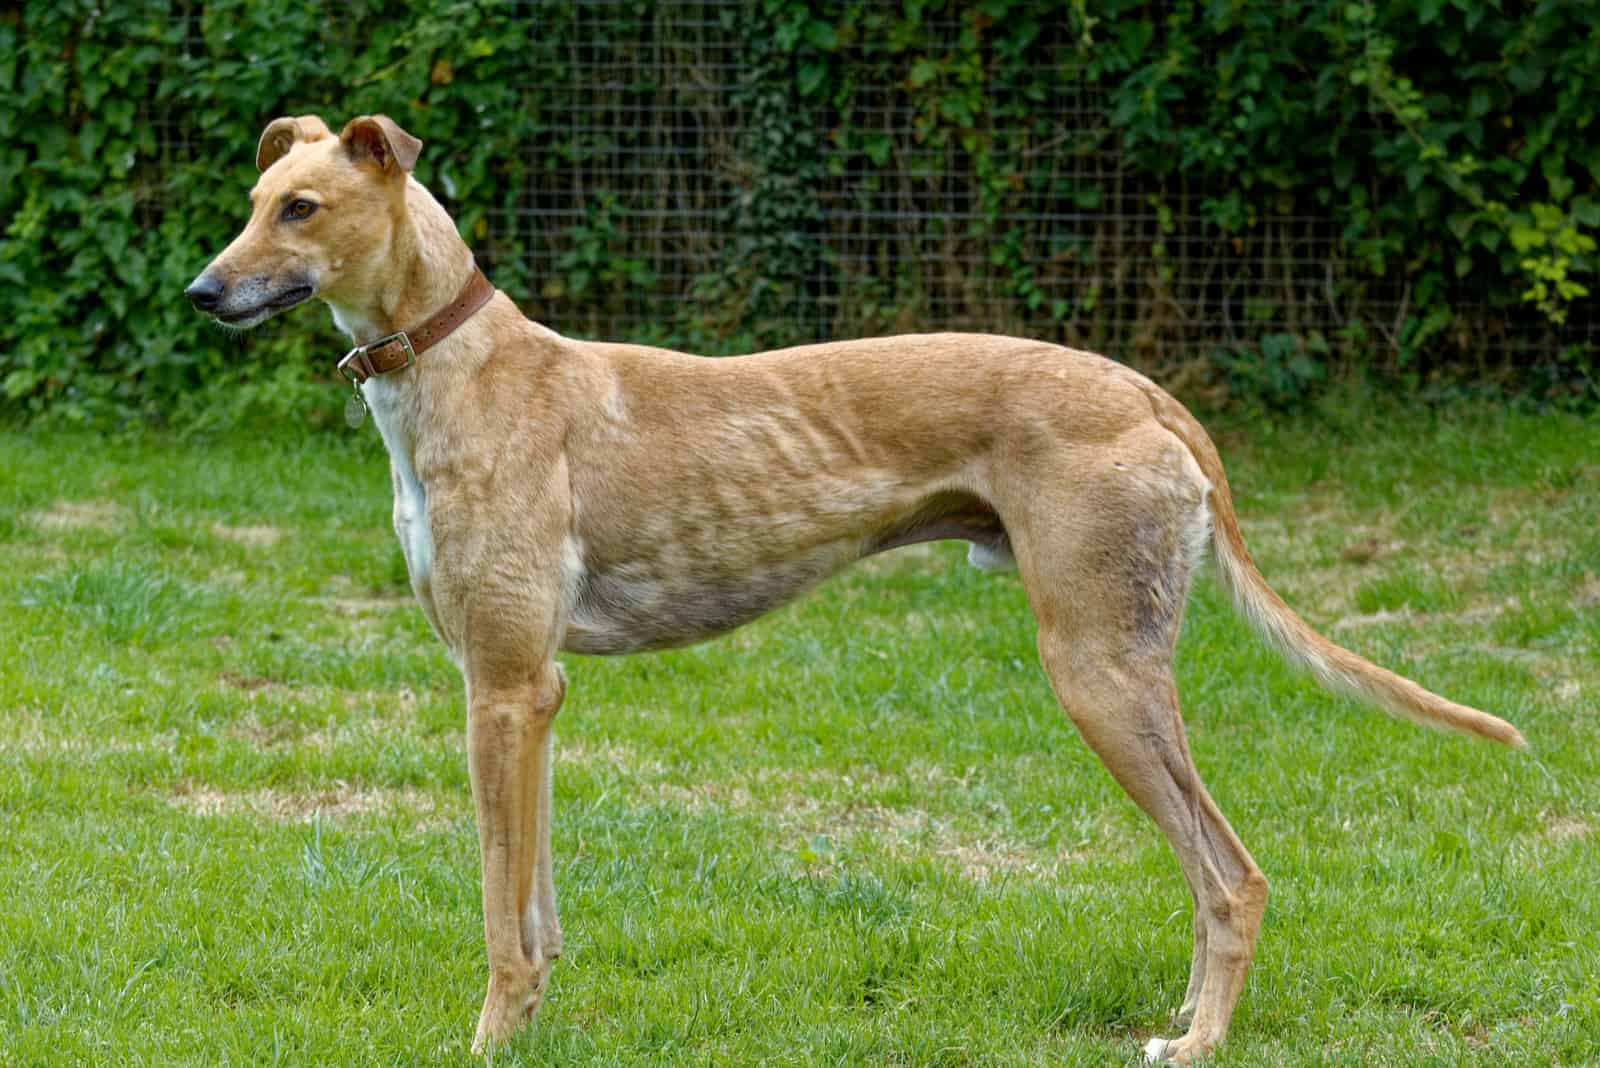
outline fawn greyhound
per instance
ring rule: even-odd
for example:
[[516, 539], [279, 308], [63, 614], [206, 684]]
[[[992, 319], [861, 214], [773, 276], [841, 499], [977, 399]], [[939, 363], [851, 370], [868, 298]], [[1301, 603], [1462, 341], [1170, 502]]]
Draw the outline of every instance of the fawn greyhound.
[[551, 725], [567, 689], [555, 653], [620, 654], [691, 643], [739, 627], [863, 556], [930, 539], [967, 539], [973, 564], [1017, 568], [1038, 624], [1038, 653], [1061, 705], [1105, 767], [1171, 842], [1193, 898], [1195, 952], [1179, 1016], [1185, 1035], [1146, 1046], [1151, 1061], [1192, 1062], [1223, 1039], [1251, 959], [1268, 892], [1265, 878], [1207, 793], [1189, 757], [1171, 664], [1190, 578], [1209, 548], [1238, 609], [1320, 682], [1418, 722], [1522, 747], [1522, 735], [1504, 720], [1444, 699], [1318, 636], [1266, 585], [1243, 544], [1218, 452], [1187, 409], [1139, 373], [1100, 357], [1041, 342], [996, 336], [944, 334], [829, 343], [720, 360], [632, 345], [572, 341], [528, 320], [483, 278], [446, 212], [411, 174], [422, 144], [384, 115], [355, 117], [336, 135], [316, 116], [276, 118], [260, 137], [248, 225], [185, 291], [199, 309], [242, 329], [316, 296], [357, 346], [340, 365], [372, 412], [391, 459], [394, 522], [417, 600], [466, 678], [468, 761], [479, 830], [489, 979], [473, 1049], [507, 1038], [537, 1008], [561, 945], [551, 864]]

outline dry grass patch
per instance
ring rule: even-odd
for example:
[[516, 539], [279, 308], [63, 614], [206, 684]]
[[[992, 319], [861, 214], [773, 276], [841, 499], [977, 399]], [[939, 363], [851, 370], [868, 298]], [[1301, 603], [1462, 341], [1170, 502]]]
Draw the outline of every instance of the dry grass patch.
[[1521, 599], [1514, 596], [1500, 600], [1488, 600], [1469, 605], [1457, 611], [1439, 612], [1419, 612], [1409, 608], [1380, 610], [1372, 613], [1358, 613], [1345, 616], [1335, 621], [1331, 626], [1333, 630], [1363, 629], [1367, 627], [1400, 624], [1424, 627], [1438, 621], [1468, 624], [1476, 624], [1486, 622], [1522, 608]]
[[1593, 834], [1594, 829], [1587, 821], [1568, 815], [1556, 815], [1551, 813], [1546, 815], [1545, 826], [1538, 835], [1544, 842], [1552, 844], [1561, 844], [1572, 840], [1586, 838]]
[[220, 682], [227, 688], [251, 694], [262, 692], [275, 692], [289, 689], [285, 684], [263, 676], [245, 675], [229, 671], [225, 671], [218, 676]]
[[[416, 733], [418, 696], [407, 686], [395, 691], [322, 691], [288, 687], [274, 682], [247, 677], [233, 684], [247, 691], [252, 704], [258, 694], [285, 695], [292, 703], [323, 710], [314, 721], [286, 718], [264, 723], [254, 712], [228, 729], [229, 735], [263, 749], [298, 747], [325, 754], [347, 747], [356, 747], [381, 739], [393, 739], [404, 735], [406, 745], [421, 748], [456, 747], [460, 736], [447, 734], [440, 742]], [[373, 714], [340, 722], [325, 714], [327, 709], [337, 701], [347, 709], [372, 709]]]
[[949, 821], [920, 809], [891, 808], [871, 801], [835, 806], [787, 806], [777, 811], [777, 822], [786, 835], [812, 841], [819, 837], [876, 845], [899, 861], [932, 858], [971, 882], [984, 885], [1000, 877], [1054, 878], [1063, 867], [1081, 863], [1091, 858], [1091, 851], [1071, 847], [1063, 839], [1052, 852], [994, 834], [960, 830]]
[[219, 523], [214, 523], [209, 530], [213, 536], [252, 548], [264, 548], [274, 546], [285, 537], [285, 532], [280, 528], [268, 525], [242, 525], [238, 526]]
[[408, 816], [417, 830], [437, 829], [466, 814], [440, 802], [434, 796], [412, 787], [389, 788], [339, 781], [321, 789], [299, 791], [267, 787], [244, 791], [227, 791], [208, 784], [185, 779], [167, 798], [168, 803], [193, 815], [209, 818], [243, 815], [257, 816], [275, 823], [305, 823], [317, 818], [337, 823], [372, 817]]
[[558, 775], [562, 766], [578, 766], [588, 768], [604, 768], [627, 771], [632, 775], [641, 775], [655, 779], [665, 774], [666, 764], [657, 758], [642, 756], [634, 746], [624, 742], [575, 739], [568, 741], [557, 735], [554, 741], [554, 770]]
[[61, 565], [74, 562], [74, 556], [58, 543], [53, 541], [34, 544], [15, 542], [7, 544], [5, 550], [13, 566], [23, 573], [42, 573], [57, 569]]
[[407, 595], [388, 597], [335, 597], [325, 598], [320, 601], [332, 608], [341, 615], [351, 617], [362, 617], [383, 614], [411, 607], [414, 603], [413, 597]]
[[[775, 839], [783, 845], [827, 839], [882, 850], [898, 860], [934, 859], [969, 881], [983, 885], [1000, 876], [1020, 876], [1042, 879], [1056, 877], [1063, 867], [1083, 863], [1098, 852], [1070, 842], [1066, 834], [1054, 849], [1034, 847], [984, 830], [964, 830], [951, 821], [918, 807], [888, 806], [872, 798], [878, 791], [912, 782], [925, 789], [967, 787], [971, 773], [960, 777], [938, 766], [918, 764], [899, 774], [870, 769], [839, 773], [818, 769], [799, 773], [782, 769], [758, 769], [736, 781], [702, 782], [691, 785], [657, 783], [641, 790], [648, 801], [688, 813], [715, 811], [758, 816], [773, 827]], [[1108, 826], [1098, 826], [1094, 841], [1118, 838]]]
[[289, 720], [281, 720], [271, 723], [263, 723], [252, 715], [250, 718], [230, 728], [227, 733], [232, 737], [248, 742], [254, 748], [266, 750], [296, 744], [300, 737], [300, 726]]
[[[340, 691], [342, 702], [347, 709], [370, 708], [391, 705], [399, 715], [398, 720], [403, 723], [410, 723], [415, 721], [419, 698], [415, 691], [406, 685], [393, 690], [380, 690]], [[388, 722], [396, 722], [392, 719]]]
[[895, 548], [890, 551], [871, 555], [859, 561], [853, 566], [873, 575], [884, 575], [902, 572], [923, 575], [942, 573], [949, 566], [935, 543], [926, 542]]
[[[1498, 568], [1538, 565], [1570, 549], [1528, 517], [1549, 505], [1546, 495], [1520, 488], [1497, 490], [1484, 505], [1481, 522], [1456, 531], [1470, 536], [1474, 544], [1448, 546], [1425, 530], [1406, 538], [1398, 532], [1413, 504], [1376, 513], [1370, 508], [1355, 509], [1342, 498], [1319, 492], [1285, 509], [1282, 514], [1251, 517], [1245, 524], [1246, 539], [1268, 578], [1296, 608], [1313, 617], [1344, 619], [1343, 625], [1369, 625], [1391, 621], [1385, 612], [1366, 618], [1356, 611], [1355, 598], [1365, 583], [1397, 576], [1410, 567], [1468, 593]], [[1507, 605], [1475, 603], [1447, 617], [1473, 622], [1499, 615]], [[1338, 545], [1329, 553], [1325, 531], [1339, 531]], [[1588, 594], [1600, 603], [1599, 580]], [[1427, 617], [1404, 613], [1405, 621], [1425, 621]]]
[[1590, 853], [1595, 835], [1594, 823], [1578, 815], [1547, 810], [1542, 813], [1539, 827], [1524, 834], [1521, 839], [1526, 866], [1534, 871], [1543, 870], [1547, 864], [1562, 854], [1574, 850]]
[[1384, 540], [1374, 536], [1349, 542], [1341, 551], [1339, 557], [1342, 562], [1350, 564], [1361, 565], [1372, 563], [1395, 555], [1401, 552], [1407, 547], [1407, 543], [1398, 539]]
[[111, 757], [155, 753], [171, 752], [171, 742], [167, 739], [152, 739], [108, 741], [97, 734], [31, 733], [23, 737], [8, 739], [0, 738], [0, 755], [60, 757], [87, 757], [92, 761]]
[[31, 512], [25, 517], [30, 524], [41, 530], [50, 531], [65, 531], [89, 529], [98, 530], [111, 530], [121, 525], [126, 515], [126, 510], [116, 502], [102, 499], [82, 500], [57, 499], [48, 509]]
[[[909, 611], [893, 616], [867, 616], [855, 624], [857, 631], [881, 637], [919, 639], [929, 635], [976, 634], [982, 626], [979, 620], [959, 612], [942, 612], [930, 617], [919, 611]], [[898, 659], [898, 653], [893, 645], [867, 651], [883, 660]]]

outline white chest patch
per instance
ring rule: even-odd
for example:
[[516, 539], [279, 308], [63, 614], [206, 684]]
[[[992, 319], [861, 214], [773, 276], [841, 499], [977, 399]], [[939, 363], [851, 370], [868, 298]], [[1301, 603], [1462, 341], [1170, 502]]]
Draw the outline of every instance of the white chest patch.
[[433, 548], [428, 524], [426, 494], [416, 474], [414, 458], [414, 440], [399, 408], [397, 390], [382, 378], [373, 378], [364, 383], [361, 388], [391, 460], [394, 493], [393, 520], [414, 589], [420, 598], [428, 600], [432, 568]]

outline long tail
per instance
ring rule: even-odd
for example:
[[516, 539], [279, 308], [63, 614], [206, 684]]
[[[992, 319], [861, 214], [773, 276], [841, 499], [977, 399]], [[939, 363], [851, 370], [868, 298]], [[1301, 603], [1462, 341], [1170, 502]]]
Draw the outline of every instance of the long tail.
[[1211, 485], [1212, 542], [1222, 579], [1238, 608], [1287, 658], [1308, 669], [1325, 688], [1365, 699], [1400, 717], [1434, 729], [1455, 731], [1479, 736], [1519, 750], [1527, 745], [1521, 733], [1510, 723], [1482, 711], [1450, 701], [1333, 643], [1313, 630], [1272, 590], [1251, 559], [1240, 532], [1220, 457], [1204, 428], [1180, 405], [1158, 389], [1152, 395], [1158, 420], [1186, 444]]

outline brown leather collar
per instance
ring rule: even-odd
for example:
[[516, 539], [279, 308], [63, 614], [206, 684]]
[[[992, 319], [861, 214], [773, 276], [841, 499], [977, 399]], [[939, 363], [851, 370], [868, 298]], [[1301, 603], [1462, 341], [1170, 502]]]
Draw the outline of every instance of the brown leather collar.
[[475, 269], [473, 275], [453, 301], [415, 329], [393, 333], [352, 349], [338, 364], [338, 371], [357, 387], [371, 377], [385, 374], [411, 366], [416, 357], [445, 338], [483, 306], [497, 291], [480, 269]]

